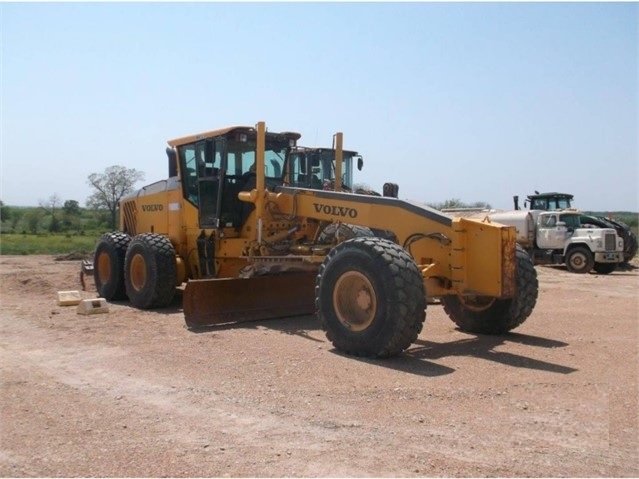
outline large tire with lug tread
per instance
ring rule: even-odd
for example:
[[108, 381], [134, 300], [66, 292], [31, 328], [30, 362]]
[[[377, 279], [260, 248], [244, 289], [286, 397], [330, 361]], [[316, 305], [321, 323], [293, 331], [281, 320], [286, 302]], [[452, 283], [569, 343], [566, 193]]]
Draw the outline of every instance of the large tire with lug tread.
[[590, 272], [593, 268], [595, 263], [593, 254], [586, 246], [577, 246], [570, 249], [565, 258], [565, 263], [568, 271], [578, 274], [585, 274]]
[[177, 271], [175, 250], [168, 237], [158, 234], [146, 233], [135, 236], [131, 241], [127, 250], [125, 261], [125, 281], [126, 291], [130, 301], [133, 305], [141, 309], [163, 308], [172, 302], [176, 289]]
[[614, 263], [595, 263], [594, 265], [594, 269], [596, 273], [600, 274], [605, 275], [609, 274], [616, 270], [618, 264]]
[[102, 235], [97, 242], [93, 263], [94, 267], [94, 282], [99, 296], [109, 301], [126, 299], [126, 291], [124, 281], [124, 266], [126, 251], [131, 238], [128, 234], [121, 232], [109, 232]]
[[327, 244], [332, 244], [338, 240], [343, 241], [357, 237], [371, 237], [376, 236], [370, 228], [361, 226], [342, 223], [331, 223], [323, 229], [318, 238], [318, 243]]
[[530, 257], [522, 247], [517, 244], [516, 253], [516, 292], [514, 298], [504, 299], [498, 299], [490, 297], [463, 298], [456, 296], [444, 296], [441, 300], [446, 313], [459, 329], [466, 332], [484, 334], [500, 334], [510, 331], [523, 323], [529, 316], [533, 310], [538, 296], [538, 283], [537, 274]]
[[624, 261], [627, 263], [631, 261], [636, 255], [639, 248], [639, 245], [637, 237], [632, 231], [628, 230], [624, 238]]
[[382, 238], [365, 237], [347, 240], [331, 250], [320, 267], [315, 288], [317, 314], [327, 337], [337, 349], [348, 354], [367, 357], [389, 357], [399, 354], [416, 340], [422, 328], [426, 313], [426, 298], [422, 276], [412, 257], [398, 245]]

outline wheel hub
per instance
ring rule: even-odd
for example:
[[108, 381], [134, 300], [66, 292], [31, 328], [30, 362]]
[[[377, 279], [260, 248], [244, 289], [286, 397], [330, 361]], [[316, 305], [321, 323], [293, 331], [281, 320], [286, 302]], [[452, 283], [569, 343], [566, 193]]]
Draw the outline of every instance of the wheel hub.
[[578, 268], [584, 265], [585, 262], [583, 257], [580, 255], [574, 255], [571, 260], [572, 265]]
[[487, 309], [495, 303], [496, 298], [487, 296], [460, 296], [460, 300], [465, 307], [470, 310], [475, 311], [482, 311]]
[[376, 305], [377, 301], [375, 292], [373, 286], [369, 280], [364, 274], [354, 271], [345, 272], [336, 282], [333, 292], [333, 303], [338, 320], [347, 328], [352, 331], [362, 331], [369, 327], [375, 317], [377, 309]]
[[146, 271], [146, 263], [143, 256], [139, 254], [135, 254], [131, 260], [129, 271], [130, 277], [130, 284], [136, 291], [140, 291], [146, 283], [147, 278]]
[[112, 275], [111, 268], [111, 264], [110, 259], [108, 254], [102, 251], [97, 258], [97, 266], [98, 276], [102, 284], [106, 284], [110, 280]]

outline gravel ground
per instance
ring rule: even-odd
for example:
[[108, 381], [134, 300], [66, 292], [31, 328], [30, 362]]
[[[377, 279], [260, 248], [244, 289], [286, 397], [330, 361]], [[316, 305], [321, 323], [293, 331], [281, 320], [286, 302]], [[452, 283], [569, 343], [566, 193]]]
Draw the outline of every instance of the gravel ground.
[[[416, 343], [401, 356], [387, 360], [363, 360], [336, 353], [312, 316], [220, 327], [197, 333], [185, 329], [179, 304], [162, 311], [142, 312], [121, 303], [109, 303], [109, 313], [85, 316], [56, 303], [58, 291], [79, 289], [80, 261], [57, 261], [51, 256], [0, 256], [0, 368], [2, 372], [0, 474], [4, 477], [242, 476], [247, 477], [460, 476], [639, 477], [639, 403], [638, 398], [639, 272], [635, 258], [634, 267], [607, 275], [573, 275], [558, 267], [538, 267], [540, 294], [537, 307], [527, 322], [506, 336], [476, 336], [459, 332], [437, 304], [428, 306], [426, 324]], [[91, 283], [83, 298], [95, 298]]]

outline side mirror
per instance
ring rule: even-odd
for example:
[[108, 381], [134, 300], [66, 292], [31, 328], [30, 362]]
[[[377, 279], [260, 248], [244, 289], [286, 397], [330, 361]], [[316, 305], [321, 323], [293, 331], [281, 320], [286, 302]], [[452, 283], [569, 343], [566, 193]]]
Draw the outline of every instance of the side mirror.
[[166, 152], [168, 159], [168, 176], [171, 177], [177, 176], [177, 157], [176, 150], [170, 147], [166, 147]]
[[360, 156], [359, 155], [357, 162], [357, 168], [360, 172], [362, 170], [364, 162], [362, 157]]

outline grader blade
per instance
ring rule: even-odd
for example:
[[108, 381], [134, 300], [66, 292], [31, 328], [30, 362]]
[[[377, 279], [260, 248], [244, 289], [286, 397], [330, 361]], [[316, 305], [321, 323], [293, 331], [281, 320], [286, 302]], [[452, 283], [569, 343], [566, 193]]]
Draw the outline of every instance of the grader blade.
[[312, 314], [315, 310], [315, 273], [310, 273], [270, 276], [258, 276], [251, 278], [237, 278], [192, 280], [187, 282], [183, 295], [183, 311], [188, 328], [195, 328], [227, 323], [251, 321]]

